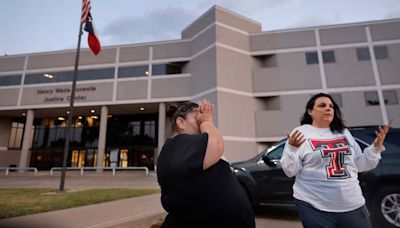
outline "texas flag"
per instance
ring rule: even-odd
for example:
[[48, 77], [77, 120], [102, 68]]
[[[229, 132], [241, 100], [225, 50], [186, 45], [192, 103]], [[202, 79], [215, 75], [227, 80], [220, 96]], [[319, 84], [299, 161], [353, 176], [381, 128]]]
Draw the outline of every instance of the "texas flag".
[[87, 21], [86, 19], [84, 30], [88, 32], [88, 44], [93, 53], [96, 55], [101, 51], [101, 47], [99, 38], [98, 37], [97, 32], [95, 28], [91, 14], [90, 15], [90, 11], [87, 16]]

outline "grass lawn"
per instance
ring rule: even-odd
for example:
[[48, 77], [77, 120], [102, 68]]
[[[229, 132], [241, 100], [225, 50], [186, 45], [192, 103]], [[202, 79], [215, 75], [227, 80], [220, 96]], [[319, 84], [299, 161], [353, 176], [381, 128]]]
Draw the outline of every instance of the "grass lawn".
[[152, 194], [159, 193], [159, 189], [95, 189], [73, 192], [68, 192], [60, 193], [53, 189], [23, 189], [20, 188], [16, 189], [0, 189], [0, 219], [24, 215], [44, 212], [81, 206], [104, 202]]

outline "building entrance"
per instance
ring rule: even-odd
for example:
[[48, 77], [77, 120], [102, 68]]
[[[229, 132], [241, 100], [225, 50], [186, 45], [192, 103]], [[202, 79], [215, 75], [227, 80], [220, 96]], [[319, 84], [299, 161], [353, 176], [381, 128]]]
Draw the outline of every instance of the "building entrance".
[[[145, 166], [150, 169], [154, 169], [154, 153], [157, 146], [157, 128], [157, 114], [147, 114], [143, 115], [113, 116], [108, 119], [105, 154], [103, 164], [104, 167], [116, 167]], [[63, 155], [66, 129], [67, 125], [65, 120], [55, 119], [39, 119], [34, 121], [34, 132], [30, 165], [41, 170], [47, 170], [53, 167], [61, 167]], [[85, 117], [79, 116], [73, 120], [71, 146], [67, 160], [67, 167], [97, 167], [98, 150], [99, 120], [93, 116]]]

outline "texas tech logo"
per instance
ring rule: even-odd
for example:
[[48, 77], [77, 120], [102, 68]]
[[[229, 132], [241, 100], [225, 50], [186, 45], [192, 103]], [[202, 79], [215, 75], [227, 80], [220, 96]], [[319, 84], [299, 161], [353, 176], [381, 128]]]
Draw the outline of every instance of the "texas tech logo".
[[349, 144], [346, 138], [342, 136], [342, 138], [331, 139], [327, 140], [318, 140], [310, 139], [309, 141], [313, 150], [320, 150], [321, 154], [323, 158], [330, 158], [329, 165], [326, 166], [327, 178], [330, 179], [341, 179], [350, 178], [350, 175], [346, 168], [348, 166], [344, 162], [345, 155], [351, 155], [351, 151], [349, 148]]

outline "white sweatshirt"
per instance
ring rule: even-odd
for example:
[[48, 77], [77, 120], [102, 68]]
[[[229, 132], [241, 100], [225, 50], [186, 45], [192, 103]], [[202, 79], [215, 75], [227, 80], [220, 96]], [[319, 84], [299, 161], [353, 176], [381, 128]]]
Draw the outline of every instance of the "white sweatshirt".
[[288, 177], [296, 176], [295, 182], [293, 186], [294, 198], [307, 202], [316, 208], [322, 211], [333, 212], [347, 212], [359, 208], [365, 204], [365, 200], [362, 194], [358, 179], [358, 173], [372, 169], [376, 167], [381, 157], [380, 153], [383, 149], [376, 148], [372, 145], [366, 148], [363, 154], [360, 147], [347, 129], [340, 133], [334, 133], [328, 128], [317, 128], [308, 124], [293, 129], [302, 132], [306, 140], [300, 147], [296, 148], [286, 143], [281, 160], [282, 169]]

